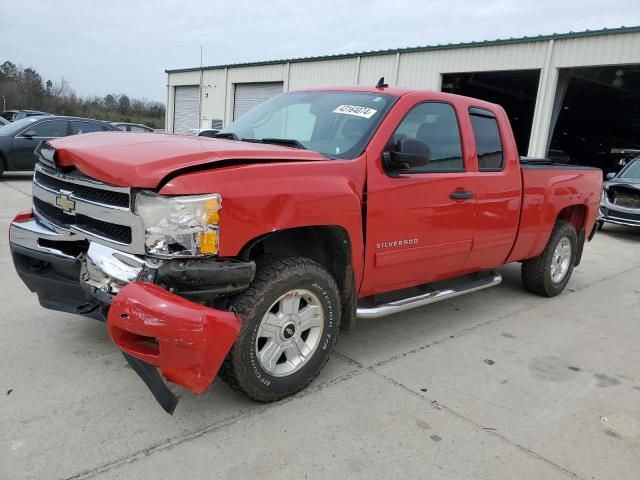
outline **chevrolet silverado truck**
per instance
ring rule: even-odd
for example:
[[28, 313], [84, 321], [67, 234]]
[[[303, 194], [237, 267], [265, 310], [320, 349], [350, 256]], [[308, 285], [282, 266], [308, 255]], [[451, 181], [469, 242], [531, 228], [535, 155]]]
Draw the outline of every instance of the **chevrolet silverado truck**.
[[501, 278], [495, 267], [521, 261], [524, 288], [549, 298], [562, 292], [580, 261], [584, 244], [594, 233], [602, 186], [601, 170], [553, 163], [549, 160], [520, 158], [507, 116], [502, 107], [476, 99], [436, 92], [394, 88], [380, 84], [376, 87], [314, 89], [281, 94], [254, 109], [211, 138], [162, 135], [95, 133], [43, 142], [37, 150], [32, 209], [18, 215], [10, 224], [10, 247], [18, 274], [43, 307], [105, 320], [110, 337], [167, 412], [173, 413], [178, 400], [166, 380], [201, 394], [217, 376], [255, 401], [272, 402], [294, 394], [309, 384], [327, 362], [340, 332], [352, 331], [358, 319], [377, 318], [500, 284]]

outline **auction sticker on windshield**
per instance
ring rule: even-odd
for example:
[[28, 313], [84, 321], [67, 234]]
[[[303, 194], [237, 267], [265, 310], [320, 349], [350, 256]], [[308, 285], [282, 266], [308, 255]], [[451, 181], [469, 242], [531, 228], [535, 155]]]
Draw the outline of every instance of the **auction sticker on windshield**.
[[378, 110], [370, 108], [361, 106], [347, 105], [339, 105], [332, 113], [337, 113], [357, 116], [370, 119]]

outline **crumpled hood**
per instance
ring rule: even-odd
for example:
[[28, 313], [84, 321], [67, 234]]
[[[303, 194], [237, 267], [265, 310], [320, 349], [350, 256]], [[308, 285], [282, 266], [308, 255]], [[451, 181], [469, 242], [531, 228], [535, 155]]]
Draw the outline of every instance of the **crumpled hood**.
[[202, 137], [145, 133], [115, 132], [76, 135], [52, 140], [46, 143], [55, 148], [55, 161], [59, 167], [74, 167], [91, 178], [118, 186], [145, 188], [156, 188], [164, 178], [178, 170], [193, 167], [204, 166], [227, 160], [246, 162], [316, 161], [325, 159], [322, 155], [316, 152], [302, 150], [281, 146]]
[[607, 181], [603, 184], [604, 188], [622, 186], [633, 188], [640, 189], [640, 179], [630, 178], [615, 178]]

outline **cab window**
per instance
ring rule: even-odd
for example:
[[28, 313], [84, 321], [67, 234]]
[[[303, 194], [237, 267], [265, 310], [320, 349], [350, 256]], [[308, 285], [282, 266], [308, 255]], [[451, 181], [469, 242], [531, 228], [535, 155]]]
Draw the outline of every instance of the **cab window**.
[[469, 112], [476, 144], [478, 167], [480, 171], [491, 171], [502, 170], [504, 165], [504, 160], [503, 149], [497, 121], [494, 114], [488, 110], [477, 108], [472, 108]]
[[[392, 136], [390, 149], [400, 154], [390, 156], [396, 158], [397, 162], [392, 163], [395, 168], [407, 173], [417, 173], [447, 171], [460, 171], [464, 170], [460, 132], [456, 115], [454, 108], [449, 103], [433, 102], [427, 102], [415, 106], [403, 119]], [[420, 160], [414, 161], [405, 155], [418, 155]], [[403, 163], [403, 158], [408, 161]]]

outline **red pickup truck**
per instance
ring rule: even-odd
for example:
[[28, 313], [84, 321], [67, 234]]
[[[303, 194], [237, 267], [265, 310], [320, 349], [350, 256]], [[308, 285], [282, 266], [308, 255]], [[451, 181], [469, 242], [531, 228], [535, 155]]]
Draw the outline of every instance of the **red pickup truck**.
[[524, 287], [546, 297], [560, 294], [580, 260], [585, 241], [593, 235], [601, 192], [602, 176], [600, 170], [519, 157], [508, 119], [502, 107], [479, 100], [442, 93], [382, 87], [307, 90], [282, 94], [259, 106], [211, 138], [123, 133], [96, 133], [43, 142], [37, 149], [32, 210], [19, 214], [10, 225], [10, 244], [16, 270], [44, 307], [106, 320], [109, 335], [166, 410], [173, 413], [177, 400], [164, 379], [201, 394], [217, 375], [255, 401], [272, 402], [292, 394], [308, 385], [328, 360], [340, 332], [352, 331], [357, 320], [387, 315], [499, 284], [502, 279], [493, 267], [521, 261]]

